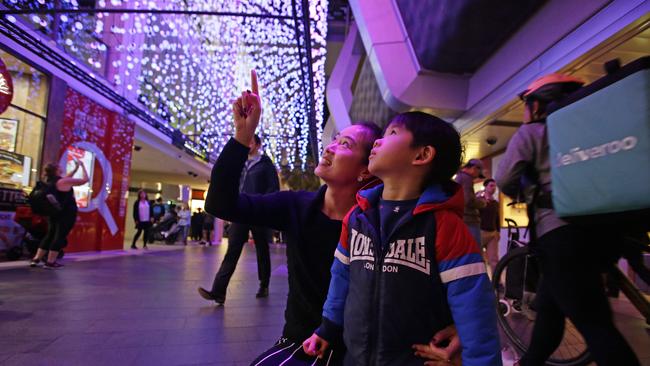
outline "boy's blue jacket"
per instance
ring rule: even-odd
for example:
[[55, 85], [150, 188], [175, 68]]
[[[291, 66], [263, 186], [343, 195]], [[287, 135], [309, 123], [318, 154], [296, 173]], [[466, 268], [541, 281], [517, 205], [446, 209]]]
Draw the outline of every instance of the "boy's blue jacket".
[[430, 186], [419, 199], [415, 209], [397, 224], [385, 243], [380, 244], [378, 203], [383, 190], [383, 185], [358, 192], [357, 198], [358, 205], [352, 208], [345, 218], [331, 273], [332, 277], [323, 313], [323, 321], [317, 332], [324, 339], [336, 343], [343, 326], [343, 340], [348, 350], [345, 365], [422, 365], [424, 360], [415, 356], [411, 345], [429, 343], [436, 332], [453, 323], [456, 327], [462, 344], [462, 365], [501, 365], [501, 357], [496, 321], [495, 300], [479, 249], [462, 220], [464, 203], [462, 189], [455, 184], [453, 195], [446, 194], [438, 185]]

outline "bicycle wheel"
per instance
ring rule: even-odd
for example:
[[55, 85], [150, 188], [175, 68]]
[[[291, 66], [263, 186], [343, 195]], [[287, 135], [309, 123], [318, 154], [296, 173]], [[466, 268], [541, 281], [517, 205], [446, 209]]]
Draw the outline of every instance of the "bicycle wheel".
[[[534, 296], [539, 276], [538, 268], [535, 256], [531, 254], [528, 247], [521, 247], [509, 251], [497, 264], [492, 279], [497, 301], [497, 316], [499, 324], [511, 344], [521, 356], [527, 351], [531, 338], [536, 315], [534, 308]], [[546, 362], [547, 365], [585, 365], [591, 360], [584, 339], [571, 322], [567, 318], [563, 339], [559, 346]]]

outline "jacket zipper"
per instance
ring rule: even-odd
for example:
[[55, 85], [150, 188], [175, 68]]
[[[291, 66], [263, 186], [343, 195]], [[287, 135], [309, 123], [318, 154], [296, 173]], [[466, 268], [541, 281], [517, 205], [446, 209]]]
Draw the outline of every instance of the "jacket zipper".
[[[378, 318], [379, 314], [379, 303], [381, 271], [387, 251], [389, 250], [389, 247], [379, 240], [379, 248], [375, 247], [374, 253], [375, 255], [375, 265], [374, 269], [375, 275], [373, 279], [373, 310], [371, 314], [372, 326], [371, 332], [372, 336], [371, 340], [370, 349], [375, 350], [369, 359], [369, 366], [377, 364], [378, 354], [379, 330], [379, 323]], [[387, 238], [387, 242], [389, 243], [392, 236], [408, 221], [413, 220], [414, 215], [408, 215], [401, 218], [395, 225]], [[370, 225], [368, 219], [363, 215], [361, 215], [364, 219], [366, 226], [373, 229], [374, 238], [382, 238], [378, 235], [376, 228]]]

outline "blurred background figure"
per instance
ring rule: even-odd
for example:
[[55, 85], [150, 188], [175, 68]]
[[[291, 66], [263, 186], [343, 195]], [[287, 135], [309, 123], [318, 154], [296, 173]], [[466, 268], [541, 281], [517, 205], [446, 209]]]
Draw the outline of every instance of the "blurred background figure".
[[481, 242], [481, 228], [480, 230], [481, 217], [478, 210], [486, 206], [486, 202], [483, 198], [478, 198], [475, 194], [473, 186], [475, 180], [486, 178], [483, 174], [483, 163], [478, 159], [470, 159], [461, 169], [456, 176], [455, 181], [462, 186], [464, 193], [464, 200], [465, 204], [463, 220], [468, 227], [478, 246], [480, 246]]
[[191, 236], [192, 240], [196, 241], [200, 241], [202, 238], [202, 228], [205, 214], [199, 206], [196, 211], [191, 218]]
[[182, 203], [181, 208], [179, 212], [179, 220], [178, 224], [180, 227], [180, 241], [185, 245], [187, 245], [188, 235], [190, 230], [191, 218], [191, 213], [189, 207], [186, 203]]
[[[268, 296], [268, 289], [271, 271], [269, 248], [269, 241], [271, 237], [271, 230], [265, 227], [255, 226], [233, 222], [230, 226], [228, 233], [228, 250], [213, 283], [211, 294], [218, 298], [225, 298], [226, 290], [230, 280], [235, 270], [243, 249], [244, 244], [248, 242], [250, 231], [254, 239], [257, 258], [259, 287], [256, 297], [260, 298]], [[265, 194], [279, 191], [279, 181], [276, 169], [270, 158], [261, 152], [261, 138], [255, 134], [249, 145], [249, 153], [240, 177], [239, 192], [249, 194]]]
[[[44, 178], [45, 184], [52, 186], [52, 192], [61, 209], [57, 214], [48, 216], [48, 230], [46, 235], [41, 242], [35, 256], [30, 263], [30, 267], [36, 267], [42, 260], [46, 253], [48, 258], [44, 261], [44, 268], [51, 269], [57, 269], [64, 266], [56, 261], [59, 253], [59, 250], [67, 244], [67, 236], [74, 227], [77, 216], [77, 206], [72, 187], [79, 186], [87, 183], [89, 181], [87, 170], [81, 161], [74, 159], [75, 168], [64, 177], [61, 177], [61, 171], [58, 165], [51, 163], [45, 167], [45, 174]], [[82, 178], [72, 178], [80, 167], [83, 173]]]
[[133, 207], [133, 216], [137, 231], [132, 242], [131, 249], [137, 249], [136, 242], [144, 230], [143, 238], [143, 248], [147, 248], [147, 241], [150, 237], [150, 230], [154, 221], [153, 205], [149, 202], [147, 194], [143, 189], [138, 192], [138, 200], [135, 201]]
[[500, 231], [499, 203], [494, 196], [496, 191], [496, 184], [494, 179], [488, 179], [483, 182], [484, 190], [477, 193], [477, 197], [485, 201], [486, 206], [479, 209], [480, 215], [481, 243], [484, 257], [489, 266], [492, 274], [495, 268], [499, 258], [498, 253], [498, 247], [500, 236], [499, 229]]

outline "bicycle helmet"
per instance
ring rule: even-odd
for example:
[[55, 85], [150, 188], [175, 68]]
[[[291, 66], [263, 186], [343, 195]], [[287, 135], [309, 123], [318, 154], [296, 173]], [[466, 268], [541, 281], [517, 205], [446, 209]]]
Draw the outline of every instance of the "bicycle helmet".
[[579, 89], [585, 83], [581, 79], [568, 75], [555, 73], [540, 77], [529, 85], [528, 88], [519, 94], [520, 99], [524, 101], [531, 99], [549, 102], [559, 99]]

